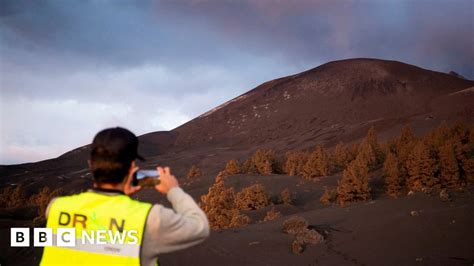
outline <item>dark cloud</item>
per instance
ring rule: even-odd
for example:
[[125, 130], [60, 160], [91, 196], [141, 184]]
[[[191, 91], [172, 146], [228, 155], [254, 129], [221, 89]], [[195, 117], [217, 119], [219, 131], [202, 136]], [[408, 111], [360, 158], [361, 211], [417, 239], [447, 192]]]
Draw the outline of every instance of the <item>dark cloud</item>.
[[[24, 60], [30, 65], [59, 65], [61, 60], [73, 61], [67, 68], [97, 67], [124, 68], [147, 64], [161, 64], [178, 69], [197, 64], [208, 63], [213, 65], [222, 64], [237, 71], [246, 64], [251, 64], [251, 55], [278, 57], [298, 66], [313, 67], [317, 63], [351, 57], [373, 57], [399, 60], [442, 71], [455, 70], [473, 78], [474, 42], [473, 1], [249, 1], [191, 1], [2, 1], [1, 30], [2, 38], [6, 45], [2, 45], [2, 56], [11, 61]], [[247, 57], [250, 61], [245, 63], [241, 57]]]
[[162, 129], [170, 129], [268, 80], [302, 71], [329, 61], [353, 57], [370, 57], [397, 60], [444, 72], [453, 70], [469, 78], [474, 78], [473, 1], [468, 0], [448, 1], [333, 1], [249, 1], [134, 1], [0, 0], [0, 147], [0, 163], [28, 161], [47, 158], [86, 143], [95, 132], [106, 126], [121, 125], [129, 127], [139, 134]]
[[398, 60], [441, 71], [456, 70], [474, 79], [474, 2], [469, 0], [465, 1], [440, 1], [231, 1], [169, 1], [165, 2], [167, 12], [173, 11], [173, 17], [177, 14], [206, 21], [213, 26], [230, 42], [238, 48], [271, 55], [278, 54], [285, 56], [290, 61], [305, 61], [307, 65], [312, 62], [329, 61], [351, 57], [372, 57]]

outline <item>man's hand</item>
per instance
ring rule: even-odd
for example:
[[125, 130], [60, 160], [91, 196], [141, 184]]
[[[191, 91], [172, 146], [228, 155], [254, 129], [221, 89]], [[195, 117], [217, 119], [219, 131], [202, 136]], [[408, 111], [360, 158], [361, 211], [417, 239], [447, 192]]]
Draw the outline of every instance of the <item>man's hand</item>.
[[167, 194], [171, 189], [175, 187], [179, 187], [179, 185], [177, 179], [170, 172], [170, 168], [168, 167], [157, 167], [160, 177], [159, 176], [160, 182], [160, 184], [155, 186], [155, 189], [159, 192], [163, 194]]
[[133, 186], [132, 184], [133, 176], [136, 171], [138, 171], [139, 168], [135, 166], [135, 165], [134, 161], [131, 166], [131, 171], [129, 171], [129, 174], [125, 182], [123, 191], [124, 191], [125, 194], [130, 196], [136, 193], [142, 189], [142, 187], [140, 186]]

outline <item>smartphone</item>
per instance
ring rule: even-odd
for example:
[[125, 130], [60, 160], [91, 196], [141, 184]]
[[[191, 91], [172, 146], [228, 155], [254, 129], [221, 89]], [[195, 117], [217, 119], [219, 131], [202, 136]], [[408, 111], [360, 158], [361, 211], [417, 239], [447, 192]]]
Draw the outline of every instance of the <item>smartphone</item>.
[[134, 174], [132, 182], [133, 186], [154, 187], [154, 186], [159, 184], [160, 183], [159, 176], [159, 172], [156, 170], [139, 170], [134, 173]]

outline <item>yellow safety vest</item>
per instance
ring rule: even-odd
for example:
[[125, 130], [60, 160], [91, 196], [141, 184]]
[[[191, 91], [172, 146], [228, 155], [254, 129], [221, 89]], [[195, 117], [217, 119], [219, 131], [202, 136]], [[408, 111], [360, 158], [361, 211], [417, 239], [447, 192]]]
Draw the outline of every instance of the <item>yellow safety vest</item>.
[[[140, 248], [142, 243], [145, 225], [151, 204], [137, 201], [125, 195], [108, 195], [91, 192], [84, 192], [79, 194], [57, 198], [50, 207], [47, 220], [47, 228], [52, 228], [53, 234], [53, 246], [44, 247], [41, 265], [140, 265]], [[61, 247], [54, 245], [58, 228], [75, 228], [76, 236], [76, 245], [72, 247]], [[107, 236], [106, 244], [89, 243], [90, 238], [83, 240], [85, 232], [90, 237], [99, 230], [106, 230]], [[120, 234], [122, 232], [125, 240], [123, 244], [114, 241], [107, 234]], [[125, 233], [136, 229], [137, 234], [130, 236]], [[131, 245], [130, 242], [137, 242]]]

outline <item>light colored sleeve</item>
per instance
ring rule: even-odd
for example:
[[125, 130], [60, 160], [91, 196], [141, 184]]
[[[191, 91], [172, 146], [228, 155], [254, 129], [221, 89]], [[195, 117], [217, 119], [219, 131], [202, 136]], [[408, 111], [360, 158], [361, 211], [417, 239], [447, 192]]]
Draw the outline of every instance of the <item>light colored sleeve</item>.
[[161, 253], [166, 253], [187, 248], [203, 241], [210, 235], [209, 223], [205, 214], [191, 197], [180, 188], [178, 187], [170, 190], [167, 195], [168, 200], [171, 202], [173, 209], [170, 209], [158, 204], [153, 206], [148, 216], [145, 229], [145, 234], [143, 240], [142, 255], [148, 259], [155, 257]]
[[51, 207], [53, 203], [56, 199], [57, 198], [52, 198], [48, 204], [48, 205], [45, 211], [45, 217], [48, 218], [49, 212]]

